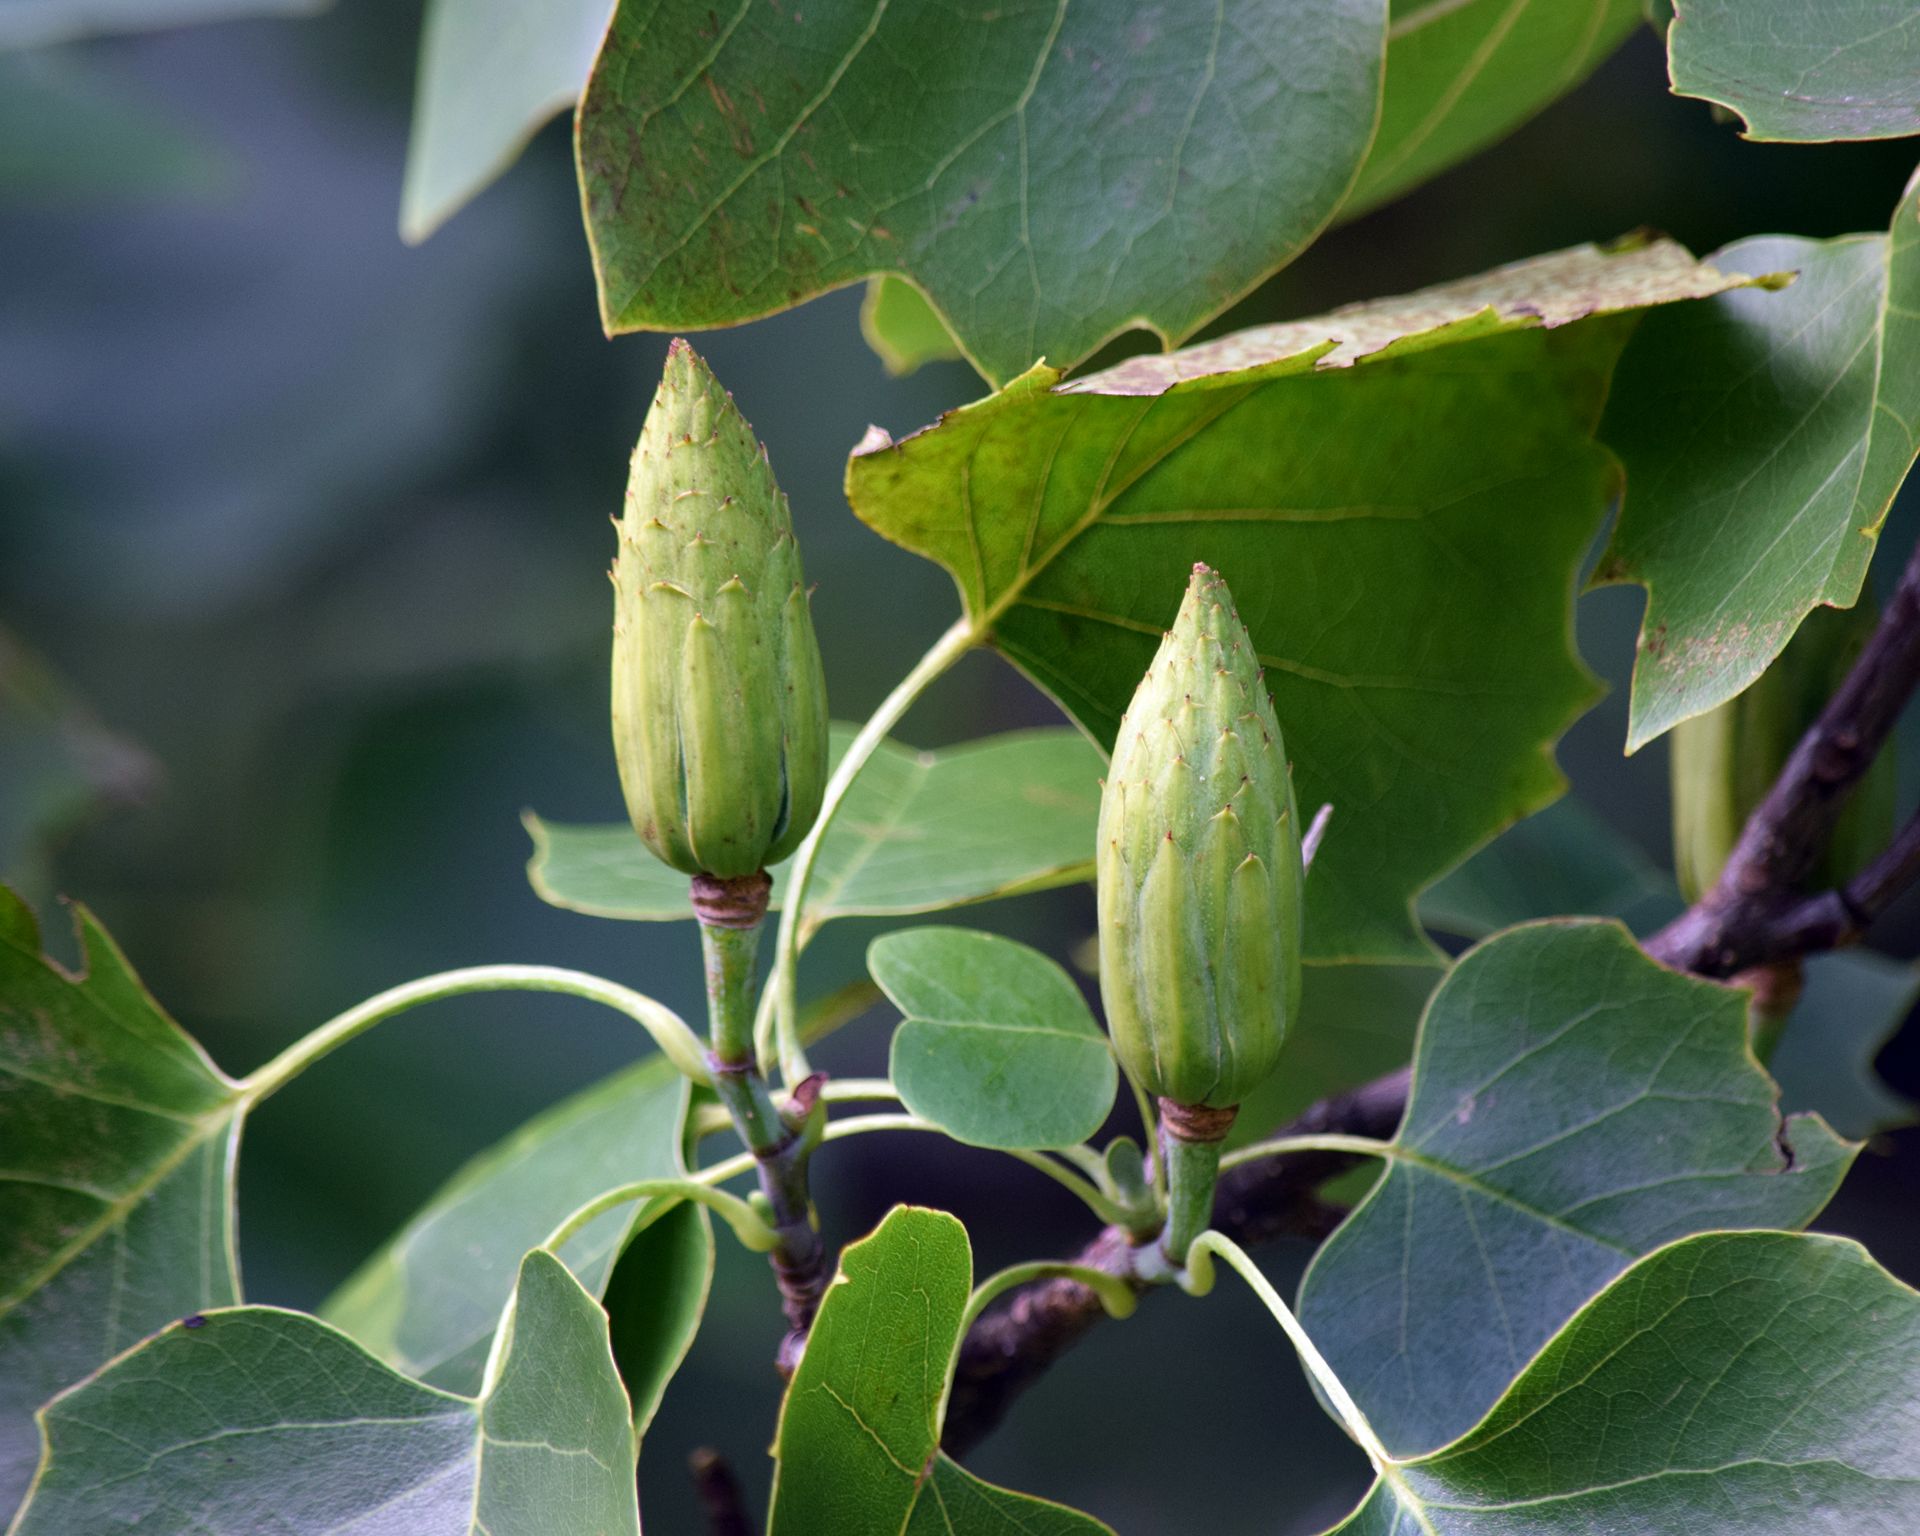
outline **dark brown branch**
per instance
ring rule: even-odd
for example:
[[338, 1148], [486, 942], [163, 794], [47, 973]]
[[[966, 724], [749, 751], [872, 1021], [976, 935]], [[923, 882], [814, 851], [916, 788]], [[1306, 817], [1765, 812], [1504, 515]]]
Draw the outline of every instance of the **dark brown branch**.
[[1910, 826], [1881, 859], [1845, 888], [1807, 896], [1801, 890], [1829, 843], [1848, 796], [1871, 765], [1920, 679], [1920, 548], [1916, 548], [1877, 627], [1849, 675], [1793, 751], [1765, 799], [1749, 818], [1714, 888], [1646, 944], [1648, 952], [1668, 965], [1717, 978], [1853, 942], [1894, 897], [1920, 874], [1920, 832]]
[[[1056, 1279], [1023, 1288], [977, 1322], [962, 1346], [943, 1434], [945, 1449], [962, 1455], [995, 1427], [1016, 1398], [1105, 1316], [1096, 1293], [1076, 1280]], [[1286, 1234], [1323, 1237], [1342, 1216], [1317, 1198], [1318, 1187], [1359, 1160], [1350, 1155], [1314, 1152], [1238, 1166], [1222, 1176], [1216, 1198], [1214, 1226], [1240, 1243], [1258, 1243]], [[1357, 1089], [1320, 1102], [1278, 1135], [1339, 1133], [1385, 1138], [1393, 1135], [1405, 1106], [1410, 1074], [1404, 1068]], [[1129, 1238], [1123, 1230], [1109, 1226], [1076, 1257], [1075, 1263], [1116, 1274], [1130, 1275]]]
[[748, 1515], [742, 1489], [731, 1467], [719, 1453], [711, 1448], [701, 1446], [690, 1454], [689, 1465], [708, 1536], [752, 1536], [752, 1522]]

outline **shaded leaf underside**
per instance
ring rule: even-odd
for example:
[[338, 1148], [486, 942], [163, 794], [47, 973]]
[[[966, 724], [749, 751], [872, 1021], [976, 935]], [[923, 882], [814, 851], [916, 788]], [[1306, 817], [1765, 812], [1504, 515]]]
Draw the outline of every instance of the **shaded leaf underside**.
[[239, 1300], [232, 1200], [235, 1150], [243, 1104], [237, 1090], [152, 1000], [110, 938], [84, 909], [76, 913], [85, 973], [71, 977], [43, 955], [33, 915], [11, 892], [0, 891], [0, 1269], [0, 1508], [11, 1508], [24, 1491], [39, 1450], [31, 1414], [54, 1393], [147, 1334], [186, 1313]]
[[1837, 1186], [1855, 1151], [1814, 1117], [1779, 1118], [1776, 1087], [1749, 1053], [1744, 995], [1660, 968], [1614, 923], [1553, 920], [1506, 931], [1462, 958], [1434, 998], [1421, 1028], [1410, 1103], [1385, 1173], [1371, 1195], [1319, 1251], [1301, 1287], [1300, 1317], [1391, 1451], [1420, 1454], [1465, 1432], [1568, 1316], [1639, 1255], [1688, 1233], [1723, 1227], [1801, 1227], [1817, 1213]]
[[1643, 1258], [1568, 1324], [1515, 1381], [1482, 1423], [1453, 1447], [1396, 1468], [1331, 1536], [1563, 1536], [1618, 1532], [1666, 1536], [1738, 1530], [1745, 1536], [1905, 1536], [1920, 1520], [1920, 1405], [1912, 1387], [1920, 1372], [1920, 1299], [1850, 1241], [1757, 1231], [1697, 1236]]
[[18, 1536], [70, 1536], [79, 1531], [137, 1530], [251, 1536], [263, 1531], [405, 1533], [409, 1536], [550, 1536], [558, 1530], [639, 1536], [628, 1406], [608, 1347], [605, 1317], [561, 1262], [537, 1250], [520, 1267], [509, 1341], [498, 1378], [478, 1401], [452, 1396], [398, 1375], [332, 1328], [304, 1315], [262, 1307], [217, 1311], [175, 1324], [50, 1405], [44, 1416], [48, 1454]]
[[1920, 14], [1905, 0], [1676, 0], [1668, 35], [1671, 73], [1675, 93], [1718, 102], [1740, 114], [1752, 139], [1812, 142], [1900, 137], [1920, 133]]

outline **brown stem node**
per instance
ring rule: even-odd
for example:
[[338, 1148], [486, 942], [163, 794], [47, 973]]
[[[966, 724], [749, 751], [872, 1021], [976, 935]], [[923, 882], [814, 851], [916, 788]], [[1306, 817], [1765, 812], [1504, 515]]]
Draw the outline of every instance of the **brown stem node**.
[[705, 926], [743, 930], [756, 928], [763, 920], [769, 906], [772, 883], [770, 875], [762, 870], [746, 876], [725, 878], [702, 873], [691, 877], [691, 900], [696, 918]]
[[1237, 1105], [1220, 1108], [1204, 1105], [1183, 1105], [1162, 1096], [1157, 1101], [1162, 1124], [1168, 1134], [1181, 1141], [1193, 1144], [1208, 1144], [1224, 1140], [1235, 1121], [1239, 1109]]

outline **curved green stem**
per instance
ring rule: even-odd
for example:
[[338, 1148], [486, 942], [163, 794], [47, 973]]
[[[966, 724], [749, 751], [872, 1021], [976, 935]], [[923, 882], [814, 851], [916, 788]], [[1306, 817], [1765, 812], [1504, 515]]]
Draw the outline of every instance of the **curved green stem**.
[[796, 965], [807, 895], [818, 853], [847, 792], [873, 752], [920, 694], [974, 644], [975, 632], [971, 623], [963, 617], [949, 628], [884, 699], [854, 739], [826, 785], [818, 818], [786, 869], [772, 975], [756, 1029], [756, 1041], [763, 1064], [777, 1052], [785, 1081], [791, 1086], [810, 1074], [798, 1027]]
[[[1015, 1265], [999, 1271], [982, 1281], [972, 1292], [959, 1322], [958, 1337], [962, 1343], [987, 1308], [1007, 1291], [1032, 1282], [1055, 1278], [1068, 1278], [1084, 1284], [1095, 1292], [1108, 1316], [1119, 1320], [1128, 1317], [1136, 1310], [1138, 1296], [1126, 1279], [1100, 1269], [1068, 1262], [1038, 1261]], [[948, 1361], [935, 1422], [942, 1425], [959, 1363], [960, 1350], [955, 1348]]]
[[540, 1246], [555, 1253], [584, 1226], [608, 1210], [632, 1201], [655, 1196], [672, 1196], [708, 1205], [727, 1222], [744, 1247], [756, 1252], [771, 1252], [778, 1240], [777, 1234], [743, 1199], [712, 1187], [699, 1179], [659, 1178], [632, 1182], [603, 1192], [574, 1211], [559, 1224]]
[[[829, 1123], [822, 1134], [822, 1142], [829, 1142], [874, 1131], [919, 1131], [938, 1132], [941, 1128], [910, 1113], [878, 1113]], [[741, 1153], [702, 1168], [696, 1176], [703, 1183], [722, 1184], [755, 1169], [756, 1161], [750, 1153]]]
[[988, 1307], [1006, 1291], [1035, 1281], [1053, 1278], [1072, 1278], [1095, 1291], [1108, 1315], [1116, 1319], [1126, 1318], [1136, 1310], [1138, 1298], [1133, 1286], [1123, 1277], [1093, 1267], [1062, 1261], [1036, 1261], [1010, 1266], [989, 1277], [974, 1289], [962, 1315], [959, 1335], [963, 1338]]
[[872, 1101], [899, 1102], [899, 1093], [890, 1080], [881, 1078], [844, 1078], [829, 1080], [822, 1089], [820, 1097], [830, 1103]]
[[1214, 1279], [1211, 1257], [1217, 1254], [1246, 1281], [1286, 1333], [1302, 1362], [1348, 1430], [1381, 1475], [1395, 1481], [1392, 1459], [1359, 1407], [1282, 1298], [1242, 1248], [1217, 1231], [1207, 1231], [1193, 1242], [1187, 1256], [1188, 1289], [1197, 1296], [1210, 1292]]
[[1104, 1178], [1106, 1166], [1104, 1156], [1086, 1144], [1077, 1144], [1053, 1149], [1055, 1155], [1070, 1163], [1097, 1182]]
[[608, 1006], [640, 1023], [679, 1070], [701, 1084], [710, 1081], [701, 1046], [691, 1029], [673, 1010], [640, 993], [599, 977], [559, 967], [505, 964], [465, 968], [418, 979], [380, 993], [318, 1027], [238, 1083], [243, 1095], [256, 1103], [284, 1086], [302, 1071], [379, 1022], [425, 1003], [465, 994], [513, 990], [570, 994]]
[[[1037, 1153], [1004, 1149], [997, 1149], [1069, 1188], [1104, 1224], [1123, 1224], [1124, 1212], [1089, 1180]], [[891, 1113], [882, 1112], [829, 1122], [821, 1136], [824, 1143], [877, 1131], [899, 1131], [947, 1134], [942, 1127], [909, 1112]], [[755, 1163], [749, 1154], [739, 1154], [702, 1168], [696, 1177], [704, 1183], [721, 1184], [754, 1169]]]
[[1105, 1224], [1125, 1226], [1127, 1213], [1115, 1202], [1110, 1199], [1090, 1180], [1040, 1153], [1013, 1149], [991, 1149], [1000, 1151], [1043, 1173], [1073, 1193]]
[[1152, 1184], [1163, 1200], [1167, 1193], [1165, 1158], [1158, 1153], [1158, 1119], [1152, 1099], [1141, 1084], [1134, 1080], [1130, 1074], [1122, 1074], [1135, 1099], [1142, 1126], [1142, 1146], [1151, 1152]]
[[1245, 1146], [1223, 1156], [1219, 1165], [1221, 1171], [1275, 1156], [1312, 1151], [1334, 1152], [1387, 1158], [1396, 1155], [1396, 1143], [1361, 1136], [1327, 1133], [1281, 1137]]

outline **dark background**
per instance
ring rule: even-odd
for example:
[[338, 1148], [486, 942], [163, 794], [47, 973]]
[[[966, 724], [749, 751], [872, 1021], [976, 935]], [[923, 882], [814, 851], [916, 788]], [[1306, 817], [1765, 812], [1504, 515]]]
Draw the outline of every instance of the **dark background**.
[[[0, 58], [0, 623], [53, 665], [113, 738], [87, 737], [98, 785], [117, 813], [76, 823], [55, 851], [0, 841], [64, 948], [54, 889], [92, 904], [163, 1001], [235, 1072], [373, 990], [440, 968], [504, 959], [582, 966], [633, 983], [696, 1016], [699, 978], [691, 929], [600, 922], [545, 908], [526, 887], [520, 809], [595, 821], [622, 816], [605, 718], [609, 527], [666, 338], [601, 336], [563, 127], [548, 128], [517, 168], [420, 250], [395, 235], [419, 8], [347, 0], [317, 19], [231, 23]], [[1668, 97], [1658, 41], [1642, 33], [1587, 86], [1498, 147], [1407, 199], [1333, 234], [1212, 329], [1301, 314], [1650, 224], [1701, 250], [1761, 231], [1822, 235], [1882, 227], [1915, 160], [1911, 144], [1803, 148], [1744, 144], [1703, 105]], [[983, 1474], [1090, 1509], [1134, 1536], [1155, 1532], [1315, 1532], [1339, 1516], [1365, 1484], [1364, 1463], [1315, 1406], [1287, 1349], [1243, 1289], [1225, 1284], [1202, 1306], [1166, 1297], [1097, 1337], [1033, 1393], [970, 1463]], [[242, 1224], [251, 1297], [311, 1307], [462, 1160], [534, 1111], [624, 1060], [632, 1032], [567, 1001], [511, 997], [452, 1002], [375, 1033], [314, 1071], [260, 1114], [243, 1157]], [[870, 420], [900, 434], [985, 390], [957, 363], [892, 381], [860, 340], [855, 289], [699, 343], [766, 441], [800, 528], [837, 715], [862, 716], [955, 613], [948, 578], [860, 527], [839, 491], [843, 459]], [[723, 1448], [763, 1502], [777, 1388], [769, 1363], [778, 1323], [763, 1262], [724, 1244], [708, 1322], [649, 1439], [642, 1479], [650, 1531], [696, 1530], [683, 1458], [702, 1442]], [[1009, 1162], [922, 1138], [873, 1138], [823, 1153], [818, 1178], [830, 1237], [856, 1237], [901, 1197], [954, 1209], [970, 1225], [979, 1270], [1075, 1246], [1088, 1226], [1076, 1203]], [[1621, 588], [1582, 599], [1582, 645], [1616, 694], [1573, 732], [1562, 755], [1584, 793], [1626, 837], [1666, 859], [1665, 744], [1624, 761], [1624, 681], [1641, 594]], [[1912, 1134], [1876, 1142], [1830, 1217], [1911, 1278], [1920, 1273]], [[902, 734], [923, 746], [1052, 718], [1048, 704], [996, 658], [974, 656], [942, 683]], [[973, 914], [1064, 951], [1091, 929], [1090, 896], [1070, 891]], [[847, 923], [809, 954], [808, 991], [851, 977], [870, 931]], [[842, 1073], [883, 1066], [886, 1022], [874, 1017], [818, 1053]], [[0, 735], [0, 834], [40, 788]], [[1913, 1028], [1882, 1059], [1896, 1085], [1920, 1093]], [[1901, 911], [1878, 938], [1910, 955], [1916, 923]], [[1911, 504], [1888, 535], [1896, 556], [1911, 539]], [[50, 88], [72, 101], [67, 118], [37, 110]], [[1266, 1255], [1286, 1283], [1304, 1252]], [[89, 123], [130, 132], [97, 145]]]

